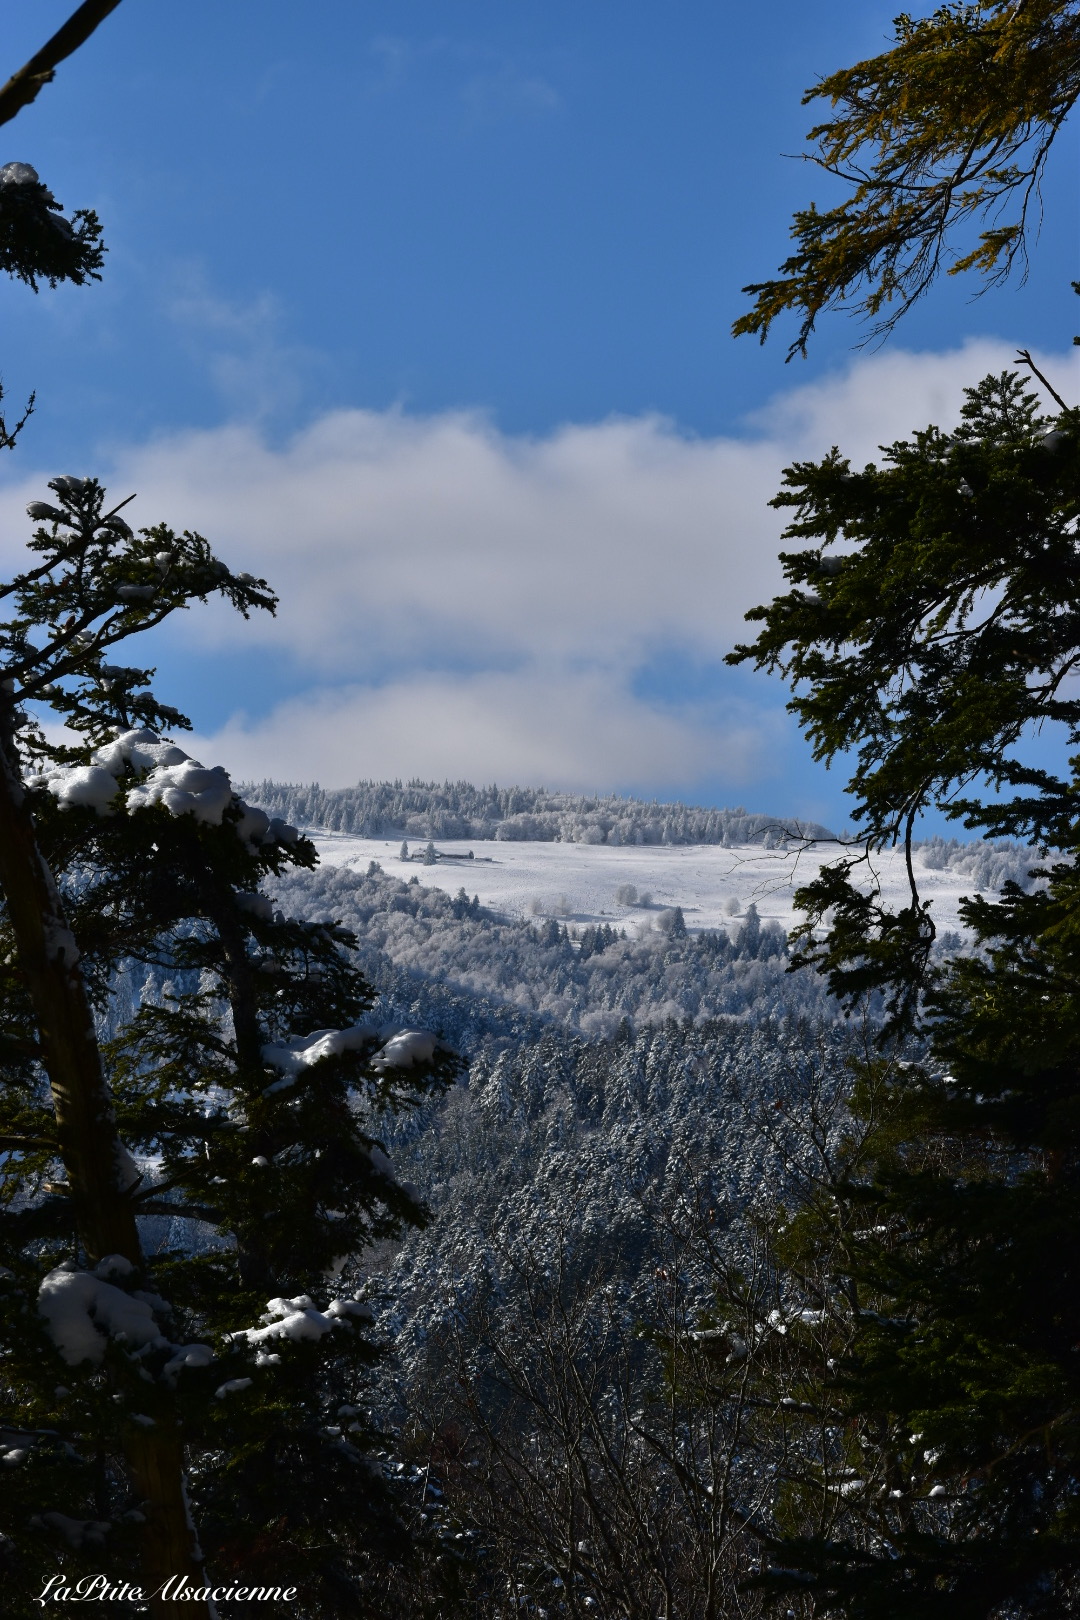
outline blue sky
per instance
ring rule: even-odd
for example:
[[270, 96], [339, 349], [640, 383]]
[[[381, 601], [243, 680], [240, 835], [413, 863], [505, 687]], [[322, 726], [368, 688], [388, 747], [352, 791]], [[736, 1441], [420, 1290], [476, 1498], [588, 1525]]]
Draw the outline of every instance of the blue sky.
[[[0, 286], [3, 379], [11, 402], [36, 387], [40, 406], [21, 448], [0, 470], [6, 551], [18, 537], [17, 504], [55, 470], [91, 471], [140, 491], [139, 516], [202, 528], [238, 566], [257, 564], [288, 593], [275, 628], [234, 626], [212, 612], [160, 637], [161, 690], [195, 717], [202, 747], [243, 772], [320, 778], [330, 786], [370, 775], [448, 775], [630, 790], [844, 819], [840, 782], [814, 768], [784, 713], [782, 689], [721, 666], [743, 611], [773, 587], [778, 522], [764, 507], [784, 460], [840, 442], [861, 454], [932, 415], [954, 415], [961, 385], [1031, 345], [1067, 376], [1077, 225], [1074, 138], [1048, 179], [1045, 222], [1028, 281], [974, 301], [960, 280], [937, 288], [881, 352], [855, 352], [860, 331], [842, 316], [825, 320], [808, 362], [784, 366], [787, 332], [762, 346], [727, 336], [747, 281], [769, 276], [785, 253], [792, 207], [831, 196], [827, 182], [791, 158], [814, 115], [799, 95], [821, 73], [883, 48], [894, 0], [778, 0], [769, 7], [609, 0], [425, 3], [128, 0], [3, 136], [0, 160], [32, 161], [65, 205], [97, 207], [111, 252], [101, 287], [32, 294]], [[9, 72], [64, 18], [68, 5], [8, 7], [3, 51]]]

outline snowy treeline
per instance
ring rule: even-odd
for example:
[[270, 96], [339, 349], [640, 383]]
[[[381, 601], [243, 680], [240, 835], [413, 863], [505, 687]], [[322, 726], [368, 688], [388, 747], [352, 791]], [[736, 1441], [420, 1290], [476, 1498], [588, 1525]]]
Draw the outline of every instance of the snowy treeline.
[[[462, 890], [455, 896], [387, 875], [374, 862], [366, 874], [332, 866], [297, 874], [274, 886], [275, 901], [289, 914], [338, 919], [358, 937], [361, 966], [381, 991], [391, 980], [400, 994], [404, 975], [436, 997], [447, 991], [520, 1010], [581, 1033], [597, 1035], [613, 1031], [625, 1020], [635, 1026], [674, 1020], [700, 1024], [724, 1015], [759, 1019], [800, 1010], [826, 1016], [827, 1005], [820, 982], [814, 975], [788, 976], [786, 938], [777, 924], [760, 924], [752, 907], [731, 938], [724, 931], [687, 935], [675, 913], [659, 914], [657, 927], [629, 940], [608, 927], [586, 929], [576, 940], [554, 919], [538, 924], [501, 917], [476, 904]], [[407, 1021], [432, 1023], [414, 1008]], [[443, 1031], [456, 1041], [458, 1030]]]
[[1033, 867], [1037, 868], [1044, 864], [1039, 858], [1038, 851], [1010, 840], [962, 842], [954, 838], [946, 839], [935, 836], [917, 845], [920, 862], [928, 868], [935, 870], [954, 870], [974, 879], [974, 889], [996, 894], [1009, 880], [1028, 890], [1034, 886], [1029, 874]]
[[351, 788], [335, 790], [265, 781], [240, 789], [251, 801], [297, 825], [370, 837], [532, 840], [595, 844], [714, 844], [729, 847], [758, 842], [770, 847], [782, 843], [787, 832], [818, 837], [831, 836], [817, 823], [786, 822], [742, 809], [695, 808], [676, 803], [664, 804], [616, 796], [588, 797], [531, 788], [477, 788], [467, 783], [361, 783]]

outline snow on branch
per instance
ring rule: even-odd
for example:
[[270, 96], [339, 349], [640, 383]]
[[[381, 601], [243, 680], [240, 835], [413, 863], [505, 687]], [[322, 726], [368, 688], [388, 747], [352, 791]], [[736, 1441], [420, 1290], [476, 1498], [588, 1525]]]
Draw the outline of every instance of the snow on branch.
[[85, 1361], [101, 1365], [109, 1337], [136, 1348], [169, 1346], [154, 1316], [153, 1305], [146, 1296], [131, 1294], [107, 1280], [109, 1276], [131, 1273], [131, 1263], [114, 1254], [101, 1261], [93, 1273], [80, 1270], [73, 1262], [65, 1262], [47, 1274], [39, 1287], [38, 1311], [46, 1320], [47, 1330], [65, 1362], [73, 1366]]
[[269, 842], [294, 843], [298, 836], [296, 829], [256, 808], [247, 805], [234, 793], [230, 776], [222, 766], [206, 768], [177, 745], [163, 740], [151, 729], [123, 731], [113, 741], [93, 751], [89, 764], [78, 766], [56, 765], [27, 779], [27, 787], [49, 790], [64, 809], [84, 805], [103, 817], [114, 815], [120, 807], [121, 781], [130, 775], [139, 778], [126, 797], [129, 811], [161, 805], [174, 815], [189, 814], [202, 823], [221, 826], [226, 810], [235, 805], [241, 814], [236, 826], [238, 836], [251, 848]]
[[263, 1061], [282, 1072], [283, 1078], [266, 1088], [265, 1094], [271, 1094], [291, 1086], [303, 1071], [328, 1058], [352, 1051], [364, 1051], [381, 1041], [385, 1043], [373, 1058], [372, 1066], [378, 1073], [390, 1068], [407, 1068], [432, 1061], [437, 1051], [448, 1050], [433, 1032], [426, 1030], [400, 1030], [395, 1026], [362, 1024], [339, 1030], [322, 1030], [281, 1043], [263, 1045], [262, 1052]]
[[317, 1341], [337, 1327], [350, 1326], [356, 1321], [369, 1323], [373, 1320], [371, 1307], [353, 1297], [332, 1299], [324, 1312], [317, 1309], [309, 1296], [301, 1295], [294, 1298], [272, 1298], [261, 1319], [265, 1326], [241, 1330], [229, 1336], [235, 1342], [254, 1345], [273, 1339], [287, 1339], [292, 1342]]

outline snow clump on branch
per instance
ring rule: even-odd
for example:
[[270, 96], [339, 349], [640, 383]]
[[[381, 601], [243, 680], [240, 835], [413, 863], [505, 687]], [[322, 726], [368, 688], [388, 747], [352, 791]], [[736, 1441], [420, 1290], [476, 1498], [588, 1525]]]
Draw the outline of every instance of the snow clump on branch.
[[35, 1528], [49, 1528], [58, 1532], [73, 1550], [80, 1551], [86, 1548], [102, 1548], [105, 1544], [105, 1537], [113, 1528], [111, 1521], [80, 1520], [51, 1509], [39, 1516], [35, 1515], [29, 1522]]
[[79, 1270], [73, 1262], [65, 1262], [47, 1274], [39, 1287], [38, 1311], [46, 1320], [47, 1331], [66, 1363], [73, 1366], [85, 1361], [101, 1365], [108, 1338], [118, 1339], [135, 1348], [169, 1346], [154, 1316], [153, 1307], [146, 1295], [129, 1294], [106, 1279], [111, 1275], [130, 1273], [132, 1266], [121, 1256], [107, 1256], [92, 1273]]
[[339, 1030], [321, 1030], [305, 1036], [295, 1037], [285, 1043], [264, 1045], [261, 1052], [264, 1062], [282, 1072], [284, 1078], [268, 1087], [266, 1094], [285, 1089], [293, 1084], [302, 1071], [327, 1058], [351, 1051], [361, 1051], [381, 1041], [385, 1043], [373, 1059], [372, 1066], [378, 1073], [390, 1068], [406, 1068], [432, 1061], [437, 1050], [446, 1049], [433, 1032], [426, 1030], [399, 1030], [394, 1026], [379, 1027], [369, 1024], [362, 1024]]
[[395, 1035], [387, 1042], [374, 1060], [373, 1067], [379, 1071], [389, 1068], [409, 1068], [418, 1063], [431, 1062], [440, 1043], [432, 1032], [424, 1030], [404, 1030]]
[[339, 1298], [330, 1301], [325, 1312], [317, 1310], [309, 1296], [303, 1295], [293, 1298], [272, 1298], [262, 1317], [265, 1326], [238, 1331], [230, 1336], [235, 1341], [252, 1345], [272, 1339], [287, 1339], [293, 1342], [320, 1339], [336, 1327], [351, 1326], [354, 1320], [369, 1323], [373, 1320], [370, 1306], [353, 1298]]
[[26, 780], [29, 788], [49, 790], [64, 809], [77, 805], [94, 809], [99, 816], [111, 816], [117, 812], [120, 781], [129, 770], [142, 779], [128, 792], [128, 809], [135, 810], [161, 804], [173, 815], [191, 814], [196, 820], [211, 825], [221, 825], [225, 811], [234, 804], [240, 812], [237, 835], [251, 847], [269, 842], [294, 843], [299, 835], [295, 828], [246, 804], [234, 793], [228, 772], [221, 766], [207, 768], [173, 743], [164, 741], [150, 729], [126, 731], [92, 753], [90, 764], [79, 766], [55, 766]]
[[163, 1335], [153, 1313], [168, 1314], [170, 1307], [159, 1296], [142, 1290], [127, 1293], [108, 1278], [130, 1276], [135, 1268], [121, 1255], [109, 1255], [92, 1272], [82, 1271], [71, 1261], [62, 1263], [43, 1278], [38, 1293], [38, 1311], [45, 1318], [47, 1332], [67, 1365], [74, 1366], [86, 1361], [100, 1367], [110, 1338], [138, 1354], [152, 1349], [173, 1352], [160, 1374], [164, 1383], [173, 1389], [183, 1368], [205, 1369], [216, 1359], [214, 1349], [206, 1343], [175, 1344]]

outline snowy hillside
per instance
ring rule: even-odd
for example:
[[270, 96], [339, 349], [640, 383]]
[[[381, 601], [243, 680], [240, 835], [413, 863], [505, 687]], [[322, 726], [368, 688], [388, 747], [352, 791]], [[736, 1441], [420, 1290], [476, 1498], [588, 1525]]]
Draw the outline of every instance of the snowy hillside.
[[741, 920], [734, 936], [725, 929], [690, 934], [678, 925], [678, 912], [652, 913], [657, 925], [632, 938], [608, 924], [578, 927], [572, 939], [566, 923], [551, 919], [520, 920], [373, 865], [369, 869], [327, 865], [271, 884], [272, 898], [289, 915], [337, 919], [356, 936], [361, 967], [380, 995], [380, 1020], [434, 1029], [471, 1057], [491, 1039], [531, 1042], [543, 1026], [554, 1024], [573, 1034], [604, 1035], [627, 1023], [636, 1027], [673, 1020], [698, 1024], [723, 1016], [756, 1019], [797, 1011], [835, 1017], [824, 1001], [822, 981], [814, 974], [788, 976], [785, 934], [777, 924], [761, 926], [753, 912]]
[[[323, 863], [363, 872], [375, 860], [388, 875], [454, 893], [462, 887], [485, 907], [517, 919], [554, 917], [581, 926], [605, 923], [637, 936], [665, 924], [664, 912], [680, 907], [689, 932], [724, 930], [736, 936], [750, 904], [754, 904], [763, 923], [772, 920], [786, 931], [795, 924], [794, 892], [840, 851], [836, 842], [821, 843], [810, 851], [766, 850], [760, 843], [729, 847], [718, 845], [604, 845], [525, 841], [437, 841], [434, 862], [424, 863], [425, 843], [409, 845], [409, 860], [400, 860], [401, 842], [311, 830]], [[921, 895], [931, 901], [939, 933], [961, 929], [957, 903], [985, 883], [996, 890], [1005, 875], [1020, 876], [1028, 860], [998, 851], [997, 869], [989, 868], [994, 853], [988, 845], [951, 846], [938, 840], [919, 849], [915, 860]], [[892, 851], [877, 858], [874, 866], [887, 902], [905, 905], [908, 889], [902, 852]], [[982, 872], [970, 851], [989, 851]]]

